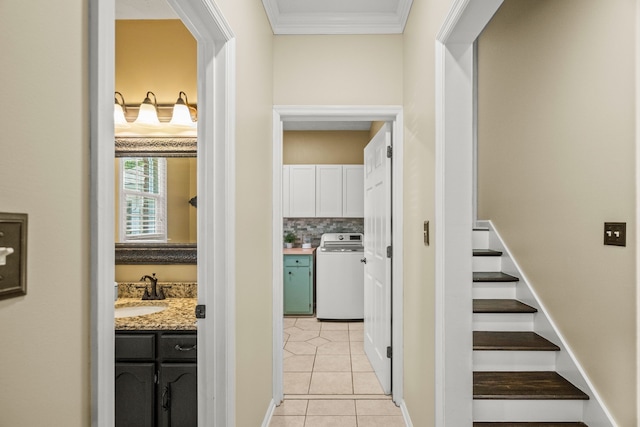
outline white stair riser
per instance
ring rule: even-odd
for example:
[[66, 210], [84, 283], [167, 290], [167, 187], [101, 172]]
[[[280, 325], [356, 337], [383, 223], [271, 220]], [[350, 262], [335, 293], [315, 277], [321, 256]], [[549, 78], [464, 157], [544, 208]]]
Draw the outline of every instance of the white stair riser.
[[473, 400], [473, 413], [474, 421], [497, 421], [495, 422], [503, 421], [524, 422], [529, 421], [550, 422], [554, 421], [559, 422], [567, 422], [571, 421], [582, 420], [584, 401], [580, 400], [483, 400]]
[[473, 282], [472, 295], [474, 299], [516, 299], [516, 282], [506, 282], [502, 283], [490, 282]]
[[472, 261], [472, 271], [477, 272], [496, 272], [501, 271], [502, 264], [501, 261], [501, 257], [497, 256], [473, 256]]
[[473, 249], [488, 249], [489, 235], [489, 230], [473, 230], [472, 239]]
[[491, 313], [473, 313], [473, 331], [533, 331], [533, 314]]
[[473, 352], [473, 365], [474, 371], [555, 371], [556, 352], [552, 351], [483, 351], [477, 350]]

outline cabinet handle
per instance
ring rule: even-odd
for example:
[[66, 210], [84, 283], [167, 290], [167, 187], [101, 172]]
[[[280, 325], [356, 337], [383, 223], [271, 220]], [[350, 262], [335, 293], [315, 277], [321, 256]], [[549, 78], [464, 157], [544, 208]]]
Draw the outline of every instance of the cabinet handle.
[[367, 263], [367, 259], [366, 258], [362, 258], [360, 261], [360, 262], [365, 264]]
[[166, 386], [163, 388], [162, 399], [162, 409], [166, 411], [170, 410], [171, 400], [171, 393], [170, 386]]
[[179, 344], [176, 344], [174, 348], [179, 351], [185, 352], [198, 349], [197, 348], [197, 344], [192, 345], [194, 346], [187, 347], [183, 347]]

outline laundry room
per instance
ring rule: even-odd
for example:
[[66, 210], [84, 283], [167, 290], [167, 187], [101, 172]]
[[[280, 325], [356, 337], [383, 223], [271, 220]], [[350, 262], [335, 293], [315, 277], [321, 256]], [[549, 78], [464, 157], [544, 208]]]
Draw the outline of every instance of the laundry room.
[[282, 181], [283, 219], [283, 320], [284, 389], [285, 401], [343, 395], [387, 397], [364, 350], [364, 272], [365, 268], [364, 235], [364, 149], [383, 125], [383, 122], [356, 122], [286, 122], [283, 134], [283, 177]]

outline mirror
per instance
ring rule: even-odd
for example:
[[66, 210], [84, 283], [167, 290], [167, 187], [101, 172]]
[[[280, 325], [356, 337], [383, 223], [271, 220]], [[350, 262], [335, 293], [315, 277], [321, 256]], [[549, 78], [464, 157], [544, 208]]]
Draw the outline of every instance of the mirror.
[[196, 196], [197, 180], [196, 166], [197, 140], [193, 137], [116, 137], [115, 144], [116, 208], [118, 212], [120, 204], [120, 158], [127, 157], [166, 159], [166, 242], [139, 242], [128, 240], [124, 243], [120, 235], [120, 215], [117, 211], [115, 260], [117, 264], [197, 264], [197, 217], [194, 197]]

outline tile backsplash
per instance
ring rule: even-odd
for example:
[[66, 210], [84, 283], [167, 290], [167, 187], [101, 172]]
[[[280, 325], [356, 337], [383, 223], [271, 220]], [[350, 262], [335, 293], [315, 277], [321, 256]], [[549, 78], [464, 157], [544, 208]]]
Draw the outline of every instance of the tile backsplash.
[[302, 243], [302, 239], [305, 234], [311, 237], [311, 243], [313, 247], [319, 246], [322, 234], [327, 233], [338, 233], [342, 232], [359, 233], [364, 233], [364, 218], [284, 218], [283, 223], [283, 231], [285, 235], [289, 232], [293, 232], [297, 237], [293, 247], [300, 247]]

